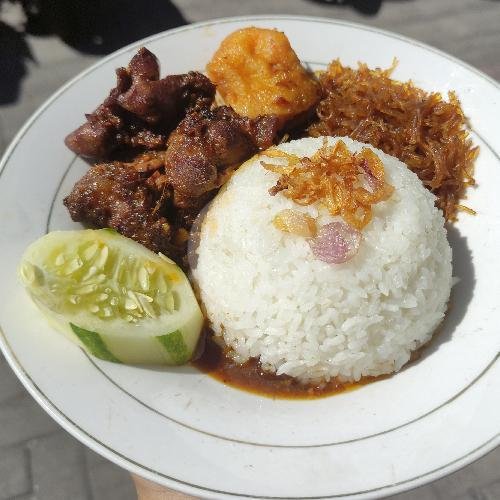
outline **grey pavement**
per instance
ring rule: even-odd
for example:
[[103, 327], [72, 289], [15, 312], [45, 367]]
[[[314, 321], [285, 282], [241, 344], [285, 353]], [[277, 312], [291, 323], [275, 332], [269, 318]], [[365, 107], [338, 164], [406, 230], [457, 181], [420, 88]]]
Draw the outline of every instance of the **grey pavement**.
[[[219, 17], [249, 14], [303, 14], [350, 20], [395, 31], [433, 45], [463, 59], [500, 81], [500, 2], [491, 0], [385, 0], [376, 14], [363, 14], [358, 7], [369, 3], [374, 11], [378, 2], [357, 1], [358, 9], [348, 5], [337, 5], [305, 0], [207, 0], [147, 1], [143, 0], [136, 5], [148, 6], [151, 28], [148, 32], [148, 18], [141, 20], [141, 34], [145, 35], [179, 23], [183, 17], [187, 23]], [[20, 384], [0, 354], [0, 500], [136, 500], [135, 490], [128, 473], [86, 448], [63, 430], [40, 408]], [[21, 36], [20, 40], [31, 50], [31, 58], [24, 60], [18, 89], [11, 90], [11, 100], [0, 94], [0, 154], [22, 124], [37, 107], [63, 83], [99, 58], [89, 53], [88, 47], [76, 49], [62, 42], [58, 36]], [[396, 500], [500, 500], [500, 450], [496, 450], [461, 471], [418, 489], [392, 497]], [[0, 0], [0, 20], [22, 30], [22, 14], [16, 6], [6, 5]], [[0, 92], [5, 74], [5, 60], [0, 57]], [[156, 9], [170, 16], [163, 25], [154, 14]], [[0, 22], [0, 56], [5, 42]], [[114, 33], [113, 42], [117, 47], [120, 43], [119, 34]], [[129, 33], [121, 43], [132, 41]], [[118, 4], [109, 0], [107, 6]]]

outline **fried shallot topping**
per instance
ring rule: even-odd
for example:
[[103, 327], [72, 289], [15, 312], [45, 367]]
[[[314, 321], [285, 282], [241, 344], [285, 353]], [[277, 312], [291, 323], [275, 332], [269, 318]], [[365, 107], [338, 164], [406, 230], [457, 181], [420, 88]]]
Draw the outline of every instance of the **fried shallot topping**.
[[344, 67], [337, 59], [319, 76], [324, 97], [317, 107], [318, 122], [309, 127], [308, 134], [312, 136], [348, 136], [358, 141], [368, 143], [401, 160], [420, 178], [425, 186], [438, 197], [436, 205], [443, 210], [445, 218], [450, 221], [456, 220], [457, 210], [471, 211], [460, 204], [460, 199], [464, 198], [466, 187], [474, 185], [473, 165], [478, 153], [478, 148], [473, 146], [466, 128], [467, 122], [455, 93], [450, 92], [448, 102], [444, 100], [440, 93], [427, 93], [410, 82], [403, 83], [389, 78], [396, 64], [386, 70], [372, 69], [360, 63], [358, 69]]
[[334, 146], [328, 146], [325, 139], [323, 146], [310, 158], [298, 156], [274, 149], [265, 153], [267, 157], [283, 159], [287, 162], [283, 164], [261, 162], [265, 169], [281, 174], [276, 184], [270, 191], [271, 196], [280, 192], [300, 205], [308, 205], [318, 202], [324, 205], [333, 216], [339, 215], [353, 228], [360, 230], [368, 224], [372, 217], [372, 205], [387, 200], [395, 189], [385, 181], [385, 172], [382, 162], [370, 148], [363, 148], [361, 152], [352, 154], [343, 141], [339, 140]]

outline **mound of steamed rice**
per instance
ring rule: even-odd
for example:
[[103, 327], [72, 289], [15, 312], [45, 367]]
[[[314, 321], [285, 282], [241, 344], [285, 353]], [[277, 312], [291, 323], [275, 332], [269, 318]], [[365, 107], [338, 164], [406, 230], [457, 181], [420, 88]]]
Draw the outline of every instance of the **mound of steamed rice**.
[[[282, 195], [270, 196], [268, 190], [276, 183], [278, 175], [264, 169], [259, 162], [280, 162], [261, 155], [246, 162], [233, 176], [211, 205], [202, 223], [196, 268], [193, 273], [199, 287], [202, 301], [214, 332], [231, 348], [233, 356], [239, 363], [258, 356], [264, 369], [280, 374], [286, 374], [305, 382], [325, 380], [336, 377], [344, 381], [357, 381], [363, 376], [376, 376], [397, 371], [410, 359], [410, 354], [429, 340], [445, 313], [452, 283], [451, 250], [447, 240], [442, 213], [434, 205], [435, 197], [424, 188], [420, 180], [400, 161], [372, 147], [384, 164], [387, 181], [396, 188], [390, 199], [373, 206], [373, 220], [362, 230], [363, 238], [357, 255], [344, 264], [328, 264], [315, 258], [306, 239], [277, 229], [272, 222], [277, 213], [286, 208], [303, 211], [318, 219], [318, 226], [335, 221], [321, 205], [300, 206]], [[301, 156], [312, 156], [323, 144], [323, 138], [308, 138], [280, 145], [279, 149]], [[353, 153], [368, 145], [345, 138], [341, 138]], [[339, 138], [328, 138], [329, 144], [334, 144]]]

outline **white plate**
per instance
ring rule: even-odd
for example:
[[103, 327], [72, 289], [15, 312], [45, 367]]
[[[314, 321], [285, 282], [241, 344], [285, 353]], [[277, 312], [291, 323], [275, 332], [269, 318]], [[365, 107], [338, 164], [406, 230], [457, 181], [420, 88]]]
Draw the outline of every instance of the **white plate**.
[[[91, 448], [121, 466], [171, 488], [207, 498], [373, 498], [410, 489], [454, 471], [493, 449], [500, 441], [500, 337], [499, 333], [500, 223], [497, 200], [500, 187], [500, 141], [498, 137], [500, 93], [498, 84], [469, 66], [441, 52], [401, 36], [351, 24], [320, 19], [276, 16], [227, 19], [188, 26], [154, 36], [114, 53], [75, 78], [55, 94], [24, 126], [4, 156], [0, 180], [0, 275], [3, 283], [0, 292], [1, 346], [11, 366], [35, 399], [66, 429]], [[64, 147], [63, 137], [83, 121], [83, 113], [93, 109], [113, 85], [115, 68], [126, 64], [139, 46], [146, 45], [162, 62], [162, 74], [201, 70], [222, 39], [233, 30], [250, 24], [284, 30], [302, 61], [317, 69], [337, 57], [350, 66], [361, 60], [372, 66], [389, 67], [394, 56], [400, 60], [394, 77], [405, 80], [410, 78], [425, 89], [445, 92], [455, 88], [472, 125], [474, 141], [481, 147], [476, 176], [479, 187], [471, 191], [468, 202], [479, 214], [475, 217], [464, 215], [449, 234], [454, 253], [454, 274], [462, 279], [453, 291], [452, 306], [443, 330], [419, 361], [393, 377], [333, 397], [310, 401], [274, 400], [231, 389], [189, 367], [160, 370], [122, 366], [93, 359], [52, 331], [29, 301], [16, 278], [16, 266], [26, 245], [49, 230], [74, 227], [61, 201], [87, 166]]]

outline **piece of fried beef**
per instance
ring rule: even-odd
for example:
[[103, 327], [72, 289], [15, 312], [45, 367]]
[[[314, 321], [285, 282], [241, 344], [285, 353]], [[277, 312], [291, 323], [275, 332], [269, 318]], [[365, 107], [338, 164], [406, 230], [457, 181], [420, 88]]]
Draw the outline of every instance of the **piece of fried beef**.
[[141, 243], [155, 252], [160, 251], [182, 264], [185, 254], [188, 231], [197, 215], [213, 196], [235, 168], [258, 151], [265, 149], [277, 141], [278, 122], [272, 117], [266, 116], [253, 119], [241, 117], [229, 107], [219, 107], [212, 110], [204, 109], [191, 110], [169, 138], [167, 151], [143, 153], [129, 163], [119, 162], [101, 163], [94, 166], [77, 182], [69, 196], [63, 200], [73, 219], [98, 228], [109, 227]]
[[199, 207], [199, 197], [206, 199], [206, 194], [220, 187], [234, 169], [241, 163], [260, 150], [266, 149], [277, 140], [279, 125], [278, 120], [272, 116], [263, 116], [252, 119], [238, 115], [231, 107], [221, 106], [212, 110], [206, 109], [190, 111], [170, 136], [165, 158], [165, 173], [161, 181], [166, 183], [173, 191], [173, 202], [176, 207], [186, 209], [192, 206]]
[[155, 55], [145, 48], [141, 48], [130, 62], [127, 68], [116, 69], [117, 83], [103, 103], [91, 114], [86, 115], [87, 121], [66, 137], [65, 142], [68, 148], [77, 154], [91, 159], [100, 161], [108, 159], [113, 151], [124, 148], [142, 148], [147, 150], [164, 149], [169, 134], [190, 109], [197, 107], [208, 107], [212, 104], [215, 94], [215, 87], [206, 76], [196, 72], [178, 75], [171, 75], [159, 80], [159, 65]]
[[64, 199], [64, 203], [68, 209], [73, 220], [80, 221], [97, 228], [111, 228], [151, 249], [156, 252], [163, 252], [178, 257], [178, 253], [171, 243], [173, 232], [172, 228], [168, 221], [158, 208], [159, 193], [149, 188], [145, 182], [147, 175], [143, 172], [138, 171], [129, 164], [118, 162], [95, 164], [87, 172], [75, 185], [70, 195]]

